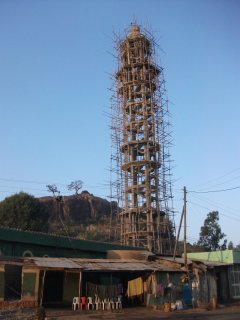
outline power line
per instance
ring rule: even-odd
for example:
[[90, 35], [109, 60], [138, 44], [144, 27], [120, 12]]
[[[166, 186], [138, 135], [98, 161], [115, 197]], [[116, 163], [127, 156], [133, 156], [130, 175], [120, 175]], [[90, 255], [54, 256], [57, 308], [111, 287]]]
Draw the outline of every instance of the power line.
[[[2, 190], [0, 190], [0, 194], [5, 193], [3, 194], [7, 194], [7, 196], [11, 196], [15, 194], [16, 193], [12, 193], [12, 191]], [[34, 197], [44, 197], [47, 195], [45, 194], [34, 194]], [[4, 200], [3, 198], [2, 200], [0, 196], [0, 202]]]
[[239, 212], [238, 212], [231, 208], [219, 202], [217, 202], [207, 198], [201, 198], [200, 196], [193, 194], [191, 194], [191, 196], [203, 202], [206, 202], [213, 206], [220, 208], [221, 210], [228, 211], [232, 212], [231, 215], [237, 217], [235, 216], [239, 217]]
[[226, 180], [222, 182], [217, 183], [207, 186], [209, 187], [202, 188], [198, 191], [201, 191], [207, 188], [209, 189], [214, 188], [221, 186], [224, 186], [224, 184], [227, 188], [227, 185], [230, 185], [228, 184], [235, 180], [238, 180], [239, 182], [240, 175], [233, 177], [230, 179]]
[[[18, 180], [14, 179], [0, 178], [1, 181], [10, 182], [15, 182], [13, 183], [17, 182], [22, 183], [37, 184], [44, 185], [42, 184], [46, 185], [50, 183], [48, 182], [33, 181], [29, 180]], [[59, 185], [65, 186], [67, 184], [59, 183], [55, 183]]]
[[[188, 203], [190, 203], [197, 206], [205, 209], [209, 211], [213, 210], [209, 208], [196, 203], [188, 200]], [[238, 218], [232, 217], [222, 213], [219, 213], [219, 215], [224, 216], [228, 218], [236, 221], [240, 221], [240, 218]]]
[[234, 169], [229, 172], [228, 172], [225, 174], [218, 177], [214, 179], [209, 180], [204, 183], [202, 183], [196, 186], [197, 187], [199, 187], [203, 185], [207, 185], [213, 182], [221, 179], [235, 172], [240, 170], [240, 167], [239, 167], [235, 169]]
[[209, 188], [215, 188], [215, 187], [228, 184], [228, 183], [238, 179], [240, 178], [240, 175], [237, 176], [230, 179], [220, 183], [214, 184], [208, 187]]
[[47, 189], [43, 189], [33, 188], [27, 187], [23, 186], [25, 187], [20, 186], [22, 187], [18, 186], [11, 186], [7, 185], [9, 186], [4, 185], [0, 185], [0, 188], [6, 188], [17, 189], [22, 190], [22, 189], [26, 190], [25, 189], [29, 190], [38, 191], [43, 191], [41, 192], [47, 191]]
[[[0, 178], [0, 181], [10, 182], [17, 183], [15, 182], [20, 183], [32, 184], [45, 185], [51, 184], [53, 183], [57, 185], [64, 186], [66, 187], [68, 185], [67, 183], [53, 182], [49, 183], [51, 182], [32, 181], [33, 180], [22, 180], [6, 178]], [[95, 185], [89, 185], [84, 183], [85, 188], [86, 187], [93, 188], [99, 188], [103, 189], [109, 186], [109, 184], [105, 183], [98, 183]]]
[[188, 190], [188, 193], [213, 193], [222, 192], [229, 191], [237, 189], [240, 189], [240, 186], [236, 186], [236, 187], [227, 188], [227, 189], [214, 190], [204, 191], [200, 191]]

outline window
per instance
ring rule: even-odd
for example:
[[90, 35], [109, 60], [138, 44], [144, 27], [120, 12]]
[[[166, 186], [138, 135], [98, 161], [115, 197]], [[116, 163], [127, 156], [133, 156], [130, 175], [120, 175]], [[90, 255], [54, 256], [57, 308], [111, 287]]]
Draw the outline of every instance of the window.
[[240, 298], [240, 265], [236, 264], [234, 265], [233, 265], [230, 271], [231, 279], [232, 297], [238, 299], [236, 298]]
[[33, 257], [33, 253], [29, 250], [27, 250], [23, 252], [23, 257]]

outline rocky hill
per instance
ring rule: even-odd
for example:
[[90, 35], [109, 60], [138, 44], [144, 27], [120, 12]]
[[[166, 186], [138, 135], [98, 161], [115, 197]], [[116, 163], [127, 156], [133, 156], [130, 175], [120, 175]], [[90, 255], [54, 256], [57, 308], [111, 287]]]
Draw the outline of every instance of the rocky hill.
[[[87, 191], [84, 191], [77, 195], [54, 197], [42, 197], [38, 199], [47, 207], [50, 214], [49, 223], [49, 232], [61, 235], [65, 235], [67, 234], [70, 236], [88, 239], [106, 241], [111, 241], [116, 240], [116, 230], [114, 232], [111, 227], [116, 226], [116, 216], [117, 206], [116, 202], [110, 202], [105, 199], [95, 196]], [[113, 234], [114, 233], [115, 235], [113, 239]]]

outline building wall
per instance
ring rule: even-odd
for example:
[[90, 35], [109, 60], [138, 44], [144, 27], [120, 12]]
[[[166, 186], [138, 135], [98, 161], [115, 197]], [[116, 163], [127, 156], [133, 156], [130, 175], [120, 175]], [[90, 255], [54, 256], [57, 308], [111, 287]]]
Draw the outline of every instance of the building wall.
[[48, 234], [10, 229], [0, 227], [0, 256], [18, 257], [27, 256], [44, 257], [42, 256], [55, 257], [64, 257], [69, 258], [73, 257], [84, 258], [106, 258], [108, 250], [135, 250], [141, 251], [145, 249], [141, 248], [136, 248], [109, 243], [63, 237]]
[[240, 251], [236, 250], [218, 250], [220, 251], [204, 252], [200, 252], [188, 253], [187, 255], [189, 259], [199, 259], [208, 261], [228, 263], [231, 264], [235, 263], [239, 263], [240, 265]]
[[230, 292], [231, 298], [236, 299], [240, 299], [240, 264], [235, 264], [230, 266], [229, 267], [229, 272], [228, 274], [229, 278], [229, 282]]
[[[39, 270], [33, 269], [23, 269], [22, 276], [22, 295], [21, 299], [24, 303], [24, 301], [29, 302], [33, 302], [34, 305], [38, 305], [38, 301], [39, 283]], [[31, 306], [31, 303], [28, 305]]]
[[[220, 275], [217, 275], [221, 277], [220, 281], [222, 288], [225, 288], [224, 294], [222, 294], [222, 300], [226, 300], [230, 294], [230, 298], [235, 299], [240, 299], [240, 251], [234, 250], [224, 250], [222, 251], [207, 252], [191, 253], [188, 254], [188, 258], [193, 259], [198, 259], [216, 262], [221, 262], [229, 264], [225, 266], [228, 276], [227, 278], [224, 274]], [[227, 280], [228, 277], [228, 284], [224, 284]], [[228, 295], [227, 289], [230, 293]], [[217, 270], [219, 268], [216, 268], [216, 272]], [[226, 288], [229, 287], [229, 291], [228, 288]], [[218, 284], [219, 286], [219, 281]]]
[[240, 251], [233, 250], [233, 263], [236, 263], [240, 264]]
[[13, 242], [6, 242], [0, 240], [0, 247], [1, 253], [0, 255], [5, 256], [21, 257], [25, 256], [44, 257], [64, 257], [68, 258], [72, 257], [72, 258], [76, 257], [81, 258], [106, 258], [106, 253], [102, 252], [92, 252], [84, 251], [73, 248], [52, 247], [50, 246], [36, 245], [29, 243], [20, 243], [12, 241]]

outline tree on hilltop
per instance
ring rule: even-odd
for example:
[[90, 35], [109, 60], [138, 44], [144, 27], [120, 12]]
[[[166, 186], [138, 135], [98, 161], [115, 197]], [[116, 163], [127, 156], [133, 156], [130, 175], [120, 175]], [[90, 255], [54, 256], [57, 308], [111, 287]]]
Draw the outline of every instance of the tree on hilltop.
[[78, 195], [78, 192], [82, 189], [83, 183], [83, 181], [79, 180], [75, 180], [77, 181], [72, 181], [67, 187], [69, 191], [75, 190], [73, 191], [75, 191], [75, 195]]
[[38, 199], [31, 195], [23, 192], [20, 192], [4, 199], [4, 200], [0, 202], [0, 225], [4, 227], [14, 228], [24, 230], [41, 231], [46, 232], [48, 229], [48, 223], [49, 213], [47, 209]]
[[55, 194], [58, 193], [59, 194], [60, 193], [56, 185], [54, 184], [50, 185], [46, 185], [47, 189], [47, 191], [53, 194], [53, 197], [55, 197]]

